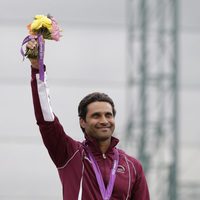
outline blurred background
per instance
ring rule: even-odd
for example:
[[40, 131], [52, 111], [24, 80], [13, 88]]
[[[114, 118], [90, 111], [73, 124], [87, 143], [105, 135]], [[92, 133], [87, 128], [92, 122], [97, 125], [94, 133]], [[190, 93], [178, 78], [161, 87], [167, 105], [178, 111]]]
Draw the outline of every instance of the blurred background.
[[63, 30], [60, 42], [46, 41], [45, 63], [47, 67], [52, 107], [62, 123], [66, 132], [75, 139], [80, 140], [84, 139], [78, 123], [77, 108], [79, 101], [87, 94], [94, 91], [106, 92], [115, 101], [117, 112], [115, 134], [121, 141], [119, 146], [140, 160], [144, 167], [150, 190], [151, 199], [158, 200], [200, 200], [200, 162], [199, 158], [200, 150], [199, 124], [200, 102], [199, 56], [200, 48], [199, 0], [193, 0], [103, 0], [99, 1], [89, 0], [60, 0], [54, 1], [48, 0], [29, 2], [24, 0], [12, 1], [0, 0], [1, 63], [0, 68], [0, 89], [1, 93], [0, 104], [1, 108], [0, 123], [0, 200], [47, 200], [62, 199], [62, 190], [57, 171], [42, 142], [38, 128], [35, 122], [30, 86], [30, 65], [27, 59], [23, 62], [20, 53], [21, 43], [28, 33], [26, 25], [30, 23], [36, 14], [51, 14], [56, 18]]

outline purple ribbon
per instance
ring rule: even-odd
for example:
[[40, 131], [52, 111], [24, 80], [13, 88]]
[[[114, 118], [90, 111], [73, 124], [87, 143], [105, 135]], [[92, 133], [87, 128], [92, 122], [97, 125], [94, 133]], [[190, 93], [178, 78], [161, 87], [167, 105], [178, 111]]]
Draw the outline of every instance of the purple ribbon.
[[[37, 37], [39, 48], [39, 54], [38, 58], [39, 62], [39, 70], [40, 80], [44, 82], [44, 62], [43, 64], [44, 60], [44, 52], [45, 48], [44, 47], [44, 43], [41, 35], [38, 35]], [[36, 39], [35, 36], [31, 35], [27, 36], [23, 41], [21, 46], [21, 50], [20, 51], [23, 57], [23, 61], [25, 57], [25, 55], [23, 49], [23, 45], [30, 41], [30, 40], [35, 39]]]
[[43, 39], [41, 35], [38, 36], [39, 51], [39, 68], [40, 80], [44, 82], [44, 62], [43, 64], [44, 58], [44, 44]]
[[109, 200], [112, 194], [113, 188], [114, 188], [114, 184], [116, 176], [117, 167], [118, 167], [119, 158], [119, 154], [117, 150], [115, 148], [114, 151], [114, 160], [112, 169], [110, 173], [110, 177], [109, 182], [107, 188], [105, 188], [105, 185], [98, 165], [88, 146], [87, 150], [89, 157], [90, 161], [92, 162], [92, 166], [96, 176], [97, 180], [101, 193], [103, 200]]

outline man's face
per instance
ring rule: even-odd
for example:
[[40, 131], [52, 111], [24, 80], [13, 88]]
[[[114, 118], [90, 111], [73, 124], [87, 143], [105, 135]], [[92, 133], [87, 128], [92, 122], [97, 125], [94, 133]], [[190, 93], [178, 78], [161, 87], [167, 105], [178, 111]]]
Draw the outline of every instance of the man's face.
[[80, 123], [81, 127], [85, 129], [85, 133], [89, 136], [99, 141], [104, 141], [111, 138], [115, 128], [115, 119], [113, 115], [112, 108], [112, 106], [107, 102], [91, 102], [87, 107], [87, 111], [86, 118], [85, 120], [81, 119], [80, 118]]

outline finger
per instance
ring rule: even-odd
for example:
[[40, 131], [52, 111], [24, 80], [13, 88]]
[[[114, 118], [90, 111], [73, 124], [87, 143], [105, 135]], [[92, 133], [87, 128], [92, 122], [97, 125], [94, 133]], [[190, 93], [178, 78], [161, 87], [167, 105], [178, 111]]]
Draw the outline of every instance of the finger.
[[37, 41], [34, 39], [32, 39], [32, 40], [28, 42], [26, 46], [30, 49], [35, 49], [33, 48], [37, 47]]

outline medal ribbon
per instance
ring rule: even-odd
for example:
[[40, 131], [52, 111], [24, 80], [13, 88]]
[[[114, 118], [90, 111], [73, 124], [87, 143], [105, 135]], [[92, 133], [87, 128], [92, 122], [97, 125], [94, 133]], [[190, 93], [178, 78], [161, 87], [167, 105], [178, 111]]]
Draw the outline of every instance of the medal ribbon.
[[[39, 55], [38, 57], [39, 61], [39, 70], [40, 80], [43, 81], [44, 81], [44, 62], [43, 64], [44, 60], [44, 43], [41, 35], [38, 35], [37, 37], [39, 48], [38, 47]], [[25, 55], [23, 49], [23, 45], [30, 41], [30, 40], [35, 39], [35, 36], [30, 35], [26, 37], [23, 41], [21, 46], [21, 50], [20, 51], [23, 57], [23, 61], [25, 57]]]
[[115, 148], [114, 151], [114, 160], [112, 169], [111, 169], [109, 182], [107, 188], [105, 188], [105, 185], [98, 165], [94, 157], [89, 148], [87, 148], [90, 161], [92, 162], [92, 166], [96, 176], [99, 187], [103, 200], [109, 200], [112, 194], [113, 188], [114, 188], [114, 184], [116, 176], [117, 167], [118, 167], [119, 158], [119, 154], [117, 150]]

